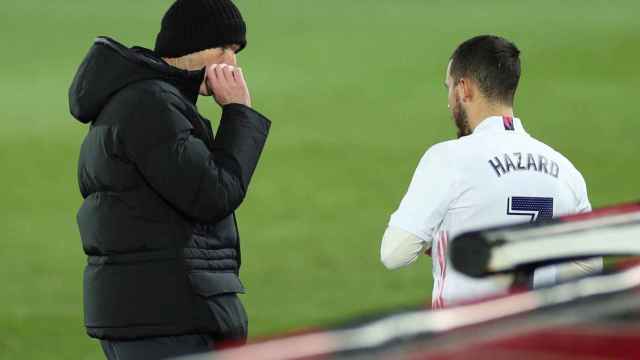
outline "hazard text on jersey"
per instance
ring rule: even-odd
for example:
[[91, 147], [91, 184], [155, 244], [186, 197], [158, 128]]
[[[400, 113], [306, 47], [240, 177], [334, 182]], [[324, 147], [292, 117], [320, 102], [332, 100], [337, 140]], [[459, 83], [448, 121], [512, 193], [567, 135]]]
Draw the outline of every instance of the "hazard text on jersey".
[[506, 153], [495, 157], [489, 160], [488, 162], [492, 169], [494, 170], [498, 177], [505, 175], [513, 171], [533, 171], [543, 173], [558, 178], [559, 172], [559, 165], [555, 162], [546, 158], [545, 156], [537, 154], [519, 152], [515, 152], [510, 154]]

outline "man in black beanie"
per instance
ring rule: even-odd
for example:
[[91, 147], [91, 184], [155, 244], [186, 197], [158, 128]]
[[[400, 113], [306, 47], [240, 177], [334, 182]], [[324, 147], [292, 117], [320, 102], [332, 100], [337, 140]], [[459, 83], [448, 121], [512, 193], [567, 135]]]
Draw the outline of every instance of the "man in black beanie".
[[[243, 343], [247, 335], [247, 316], [237, 294], [245, 292], [238, 275], [241, 262], [239, 238], [234, 212], [242, 203], [268, 134], [270, 121], [253, 109], [242, 71], [236, 64], [236, 54], [246, 46], [244, 21], [231, 0], [177, 0], [164, 16], [154, 51], [138, 47], [128, 48], [109, 38], [98, 37], [81, 64], [69, 90], [70, 109], [73, 116], [90, 127], [80, 151], [78, 179], [84, 202], [76, 215], [83, 246], [88, 259], [84, 274], [84, 305], [86, 330], [90, 337], [99, 338], [108, 359], [158, 359], [216, 349], [229, 342]], [[212, 96], [223, 109], [215, 137], [210, 122], [198, 113], [196, 106], [198, 95]]]

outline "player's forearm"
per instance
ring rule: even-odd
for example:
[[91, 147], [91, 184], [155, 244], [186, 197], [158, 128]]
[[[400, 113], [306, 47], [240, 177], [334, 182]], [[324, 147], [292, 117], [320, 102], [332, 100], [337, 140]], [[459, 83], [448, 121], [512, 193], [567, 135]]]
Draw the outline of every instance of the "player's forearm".
[[414, 262], [423, 251], [426, 244], [414, 235], [403, 230], [393, 227], [388, 227], [385, 232], [382, 241], [380, 254], [382, 262], [386, 268], [392, 270], [406, 266]]
[[603, 265], [603, 259], [600, 257], [594, 258], [571, 262], [565, 264], [561, 264], [557, 266], [557, 281], [563, 281], [572, 279], [592, 274], [596, 274], [602, 271]]

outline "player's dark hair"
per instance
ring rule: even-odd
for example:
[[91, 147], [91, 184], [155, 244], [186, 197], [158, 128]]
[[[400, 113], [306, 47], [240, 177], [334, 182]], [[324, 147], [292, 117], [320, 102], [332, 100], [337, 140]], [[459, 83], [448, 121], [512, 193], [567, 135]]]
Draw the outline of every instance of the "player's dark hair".
[[485, 97], [491, 101], [508, 105], [512, 105], [519, 79], [521, 70], [519, 57], [520, 51], [512, 42], [500, 37], [489, 35], [482, 35], [470, 39], [460, 44], [451, 57], [450, 74], [455, 83], [465, 77], [474, 79], [478, 84]]

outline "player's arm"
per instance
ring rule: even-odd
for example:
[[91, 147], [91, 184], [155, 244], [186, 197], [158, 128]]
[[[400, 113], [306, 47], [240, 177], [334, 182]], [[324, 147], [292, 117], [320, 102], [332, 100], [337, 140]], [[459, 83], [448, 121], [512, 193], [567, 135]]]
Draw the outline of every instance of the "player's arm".
[[414, 262], [427, 246], [427, 243], [413, 234], [393, 226], [389, 226], [384, 233], [380, 252], [381, 260], [385, 267], [391, 270], [406, 266]]
[[560, 282], [576, 278], [585, 276], [590, 274], [601, 273], [603, 266], [603, 261], [602, 257], [597, 257], [578, 261], [574, 261], [566, 264], [561, 264], [557, 266], [556, 281]]
[[[585, 276], [591, 274], [600, 273], [603, 268], [603, 257], [597, 257], [556, 265], [556, 282], [561, 282], [572, 279]], [[573, 189], [575, 196], [575, 213], [583, 213], [590, 212], [592, 209], [588, 196], [586, 183], [583, 177], [578, 171], [574, 169], [574, 176]]]
[[[578, 277], [601, 272], [603, 268], [603, 258], [600, 257], [571, 262], [567, 264], [562, 264], [558, 266], [557, 275], [557, 281], [562, 281]], [[576, 196], [576, 213], [585, 213], [593, 211], [588, 196], [588, 192], [585, 180], [581, 174], [576, 168], [574, 184], [575, 189], [574, 192]]]
[[451, 163], [446, 157], [447, 153], [441, 145], [436, 145], [428, 150], [422, 158], [414, 174], [408, 189], [398, 208], [392, 215], [382, 240], [380, 254], [382, 263], [389, 269], [396, 269], [413, 263], [423, 251], [431, 247], [432, 235], [435, 229], [443, 220], [452, 196], [452, 191], [456, 182], [453, 173]]

